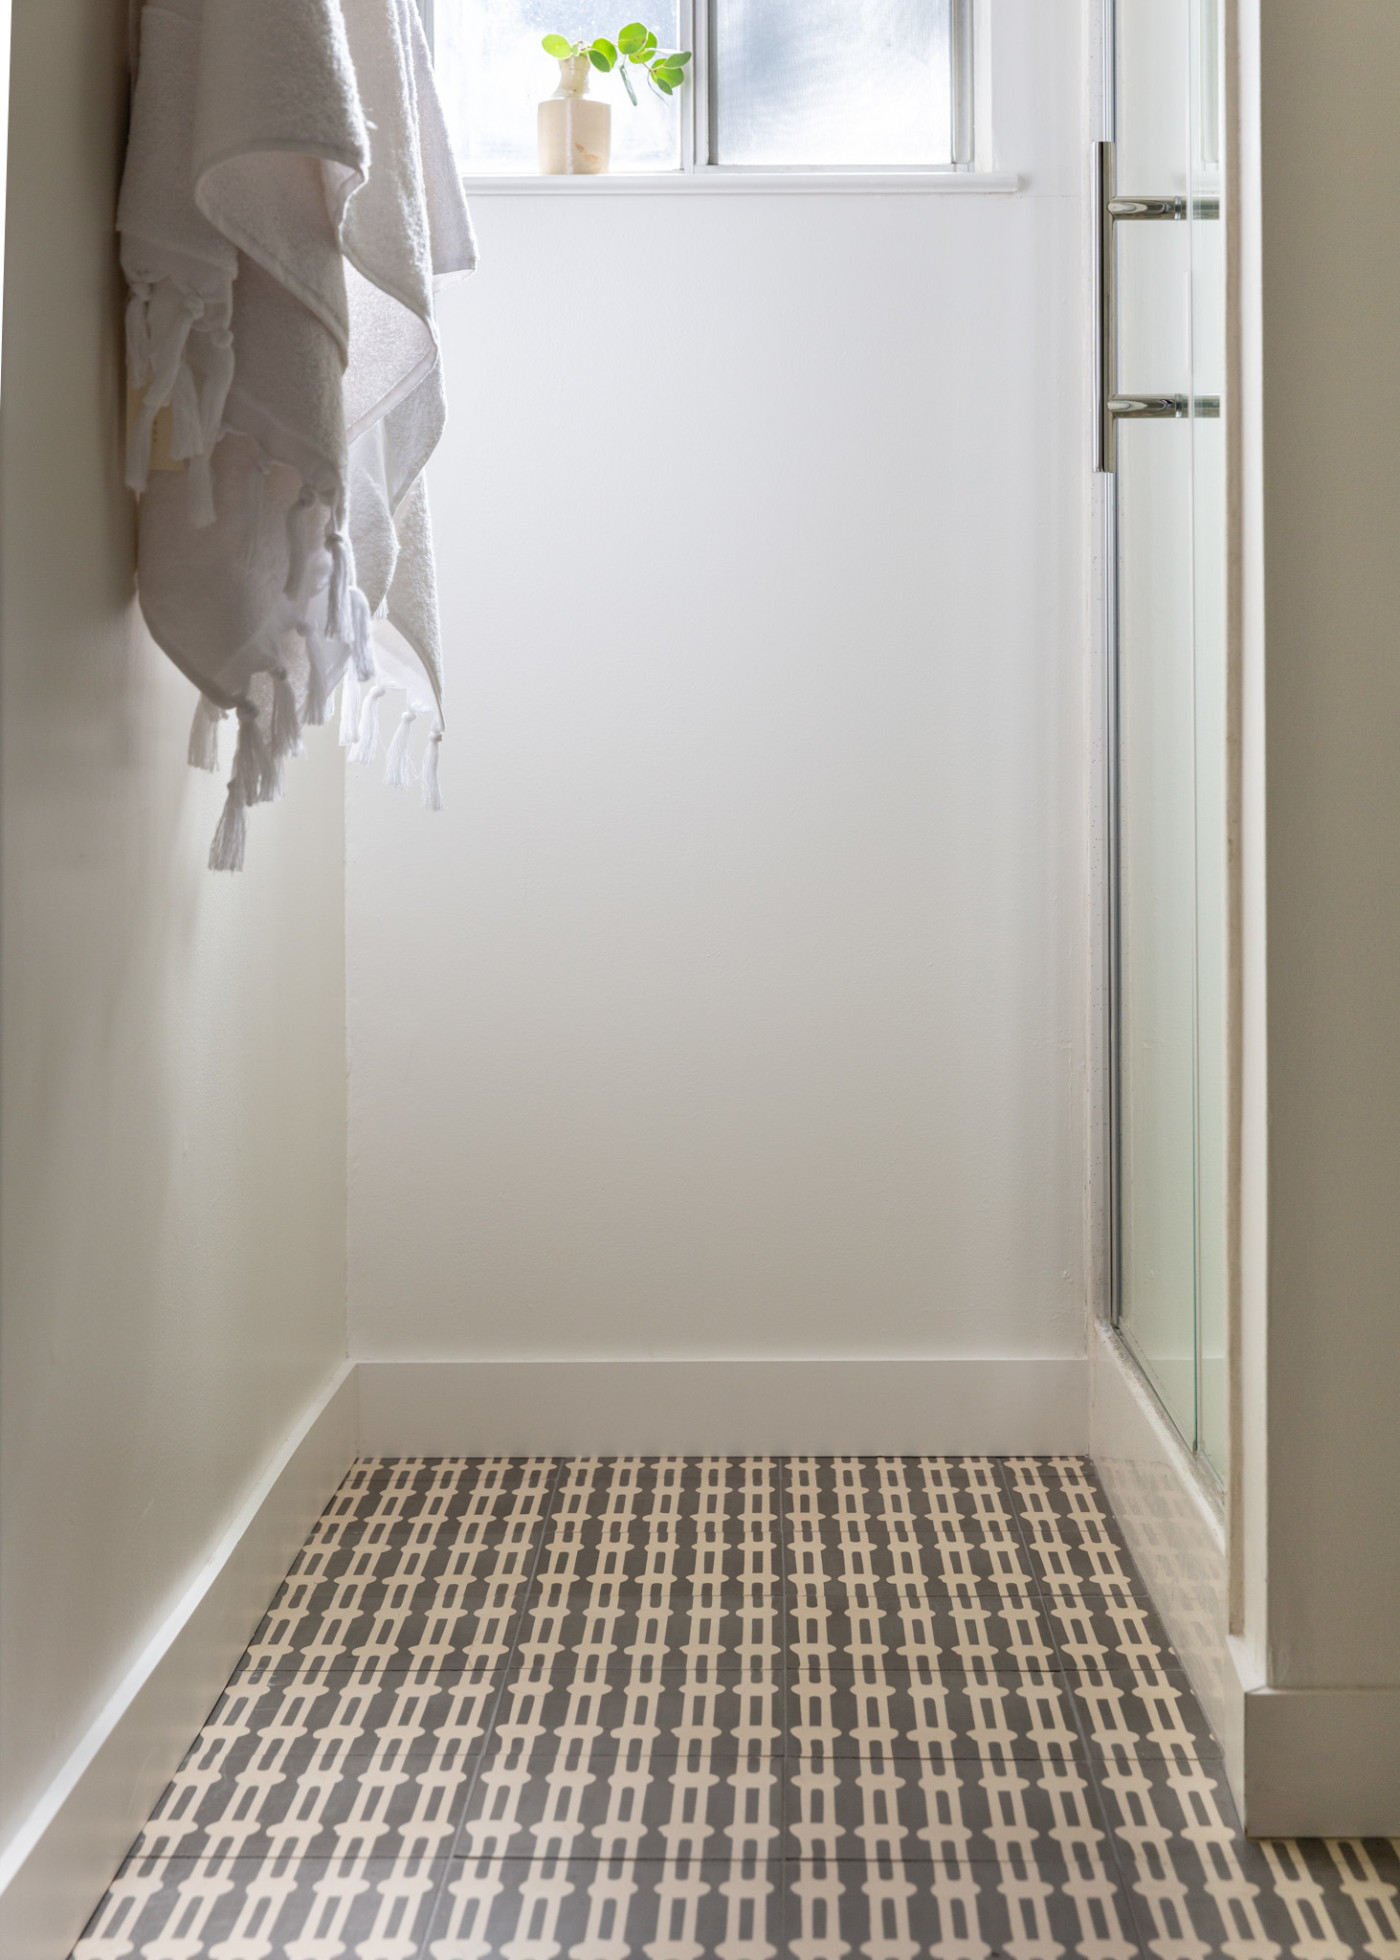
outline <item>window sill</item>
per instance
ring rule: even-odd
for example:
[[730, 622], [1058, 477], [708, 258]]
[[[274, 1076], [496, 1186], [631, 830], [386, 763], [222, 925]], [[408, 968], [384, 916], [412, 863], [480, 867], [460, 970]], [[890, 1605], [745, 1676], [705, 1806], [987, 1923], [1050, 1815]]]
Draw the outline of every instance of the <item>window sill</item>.
[[708, 169], [662, 173], [620, 173], [585, 176], [464, 176], [463, 186], [469, 196], [728, 195], [1014, 195], [1024, 188], [1023, 178], [1014, 174], [968, 171], [804, 171]]

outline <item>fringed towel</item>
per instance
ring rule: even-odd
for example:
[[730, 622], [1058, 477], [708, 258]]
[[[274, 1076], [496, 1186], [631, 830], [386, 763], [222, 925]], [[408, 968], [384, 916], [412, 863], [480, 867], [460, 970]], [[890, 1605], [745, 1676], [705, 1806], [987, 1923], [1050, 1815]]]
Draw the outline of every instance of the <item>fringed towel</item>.
[[341, 687], [341, 741], [363, 762], [377, 755], [379, 702], [392, 689], [405, 701], [385, 762], [391, 784], [411, 781], [414, 722], [428, 720], [421, 772], [424, 802], [439, 808], [438, 752], [443, 730], [441, 654], [424, 470], [446, 418], [432, 296], [436, 286], [475, 267], [475, 245], [413, 0], [152, 0], [141, 9], [139, 64], [118, 222], [128, 287], [129, 485], [140, 494], [138, 585], [144, 615], [158, 644], [201, 690], [188, 752], [195, 767], [217, 769], [219, 723], [232, 714], [238, 730], [226, 805], [210, 852], [211, 869], [242, 868], [248, 807], [281, 794], [286, 760], [300, 751], [302, 728], [326, 722]]

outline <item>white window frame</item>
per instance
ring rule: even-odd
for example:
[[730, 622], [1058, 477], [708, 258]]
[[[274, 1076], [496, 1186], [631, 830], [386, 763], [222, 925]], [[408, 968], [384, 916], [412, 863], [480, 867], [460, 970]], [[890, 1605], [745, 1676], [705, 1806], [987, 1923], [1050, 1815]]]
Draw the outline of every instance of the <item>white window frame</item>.
[[[1022, 187], [1018, 176], [992, 170], [987, 0], [952, 0], [954, 63], [953, 91], [954, 163], [902, 169], [735, 166], [712, 162], [710, 59], [711, 0], [680, 0], [681, 42], [693, 49], [692, 78], [679, 97], [682, 120], [681, 166], [676, 170], [652, 173], [617, 172], [594, 176], [467, 175], [463, 183], [471, 196], [496, 195], [556, 196], [730, 194], [921, 194], [1014, 193]], [[431, 42], [434, 0], [418, 0]]]

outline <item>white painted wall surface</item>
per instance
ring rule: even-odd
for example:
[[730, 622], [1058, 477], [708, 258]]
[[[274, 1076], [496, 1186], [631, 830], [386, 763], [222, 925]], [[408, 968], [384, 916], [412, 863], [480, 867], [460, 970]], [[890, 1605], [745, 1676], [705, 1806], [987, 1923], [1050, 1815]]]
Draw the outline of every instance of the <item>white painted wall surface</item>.
[[993, 10], [995, 167], [1025, 173], [1020, 196], [477, 197], [483, 270], [442, 305], [453, 421], [432, 477], [450, 680], [445, 815], [434, 819], [355, 770], [349, 791], [352, 1352], [373, 1357], [1067, 1355], [1084, 1346], [1086, 657], [1082, 42], [1077, 0], [998, 0]]
[[122, 479], [121, 312], [113, 218], [127, 97], [125, 9], [74, 0], [31, 0], [15, 10], [0, 507], [3, 764], [3, 1244], [0, 1385], [0, 1855], [168, 1609], [189, 1583], [344, 1350], [342, 769], [333, 741], [312, 741], [281, 806], [257, 812], [244, 876], [216, 879], [203, 867], [223, 788], [183, 763], [194, 692], [144, 636], [132, 602], [133, 517]]
[[[1400, 1455], [1396, 1274], [1400, 1261], [1400, 1063], [1395, 980], [1400, 941], [1395, 865], [1400, 861], [1400, 670], [1394, 652], [1400, 597], [1400, 482], [1394, 465], [1400, 386], [1391, 352], [1400, 304], [1400, 127], [1400, 17], [1382, 0], [1323, 10], [1300, 0], [1236, 0], [1240, 89], [1240, 457], [1238, 491], [1241, 618], [1242, 881], [1241, 1206], [1238, 1447], [1234, 1444], [1232, 1647], [1242, 1704], [1232, 1766], [1248, 1830], [1259, 1835], [1390, 1836], [1400, 1831], [1400, 1542], [1394, 1526]], [[1343, 213], [1325, 185], [1355, 187]]]
[[[1262, 12], [1264, 496], [1268, 783], [1270, 1677], [1278, 1685], [1400, 1686], [1400, 1549], [1393, 1518], [1400, 1473], [1400, 1344], [1395, 1340], [1400, 1233], [1400, 1030], [1395, 987], [1400, 964], [1400, 664], [1395, 655], [1400, 599], [1400, 480], [1394, 467], [1400, 376], [1389, 353], [1400, 312], [1400, 131], [1392, 110], [1400, 82], [1400, 16], [1382, 0], [1365, 0], [1324, 21], [1301, 0], [1277, 0]], [[1340, 225], [1303, 157], [1310, 150], [1366, 189], [1365, 220]], [[1340, 1622], [1334, 1604], [1346, 1589], [1349, 1609]]]

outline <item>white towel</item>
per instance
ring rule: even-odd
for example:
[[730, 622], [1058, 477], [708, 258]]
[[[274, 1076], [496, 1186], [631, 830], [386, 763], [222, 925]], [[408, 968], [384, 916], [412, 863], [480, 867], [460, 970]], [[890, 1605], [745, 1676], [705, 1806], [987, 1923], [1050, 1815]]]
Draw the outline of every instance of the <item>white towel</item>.
[[[345, 680], [342, 733], [363, 761], [376, 753], [378, 700], [391, 688], [408, 698], [387, 762], [390, 782], [408, 781], [414, 718], [431, 717], [422, 770], [424, 801], [438, 807], [437, 755], [443, 729], [441, 653], [423, 471], [446, 417], [432, 300], [435, 284], [475, 266], [474, 243], [413, 0], [149, 0], [142, 13], [140, 63], [118, 223], [129, 288], [128, 340], [132, 387], [142, 406], [132, 420], [128, 478], [141, 494], [139, 584], [143, 610], [156, 640], [201, 689], [189, 760], [216, 768], [218, 720], [233, 709], [240, 727], [229, 794], [209, 861], [217, 869], [242, 865], [247, 806], [280, 794], [286, 757], [299, 752], [302, 725], [326, 720], [335, 686]], [[174, 470], [149, 468], [155, 417], [169, 406]]]

